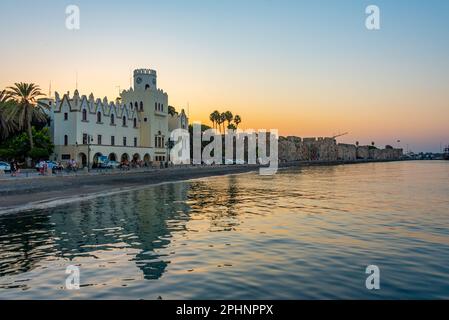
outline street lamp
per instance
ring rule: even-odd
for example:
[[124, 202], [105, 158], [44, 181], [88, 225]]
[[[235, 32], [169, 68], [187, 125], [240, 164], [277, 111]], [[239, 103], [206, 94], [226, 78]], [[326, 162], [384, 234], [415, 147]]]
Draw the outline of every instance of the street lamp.
[[167, 142], [165, 143], [167, 150], [167, 157], [168, 161], [167, 161], [168, 163], [171, 159], [170, 158], [170, 151], [174, 146], [174, 141], [173, 141], [169, 138]]
[[87, 171], [90, 172], [90, 155], [91, 147], [90, 149], [91, 143], [91, 139], [93, 139], [91, 135], [87, 134], [87, 138], [88, 152], [87, 167]]

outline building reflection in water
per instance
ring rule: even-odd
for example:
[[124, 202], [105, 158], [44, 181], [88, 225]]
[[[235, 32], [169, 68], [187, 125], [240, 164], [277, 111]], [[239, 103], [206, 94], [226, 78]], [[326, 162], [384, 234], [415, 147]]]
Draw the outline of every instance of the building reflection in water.
[[233, 230], [239, 223], [237, 209], [239, 188], [236, 177], [230, 176], [211, 181], [199, 180], [190, 182], [167, 184], [104, 197], [60, 207], [0, 218], [0, 244], [2, 248], [0, 252], [0, 277], [28, 272], [40, 264], [39, 262], [50, 257], [76, 262], [77, 258], [92, 258], [96, 260], [98, 252], [128, 249], [137, 250], [138, 253], [130, 255], [130, 261], [134, 261], [137, 266], [143, 273], [145, 279], [157, 279], [161, 277], [170, 262], [164, 251], [170, 244], [175, 233], [188, 234], [188, 222], [192, 217], [210, 222], [209, 232]]

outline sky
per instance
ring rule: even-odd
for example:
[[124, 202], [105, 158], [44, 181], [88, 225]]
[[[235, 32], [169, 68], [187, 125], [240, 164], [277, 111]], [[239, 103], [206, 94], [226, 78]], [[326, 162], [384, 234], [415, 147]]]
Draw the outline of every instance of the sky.
[[[119, 91], [130, 87], [131, 71], [136, 68], [150, 68], [158, 70], [158, 86], [169, 94], [169, 104], [179, 109], [189, 107], [190, 121], [201, 121], [210, 125], [209, 115], [213, 110], [230, 111], [243, 117], [242, 128], [277, 129], [281, 135], [296, 135], [302, 137], [327, 136], [350, 132], [338, 142], [369, 144], [373, 141], [379, 146], [391, 145], [415, 151], [440, 151], [440, 145], [449, 144], [449, 0], [320, 0], [316, 1], [286, 0], [122, 0], [118, 1], [108, 0], [2, 0], [0, 14], [0, 90], [17, 82], [35, 82], [47, 93], [51, 82], [52, 91], [74, 92], [77, 77], [79, 93], [115, 99]], [[368, 30], [365, 26], [367, 5], [377, 5], [380, 10], [380, 30]], [[72, 3], [80, 8], [80, 30], [66, 29], [66, 7]]]

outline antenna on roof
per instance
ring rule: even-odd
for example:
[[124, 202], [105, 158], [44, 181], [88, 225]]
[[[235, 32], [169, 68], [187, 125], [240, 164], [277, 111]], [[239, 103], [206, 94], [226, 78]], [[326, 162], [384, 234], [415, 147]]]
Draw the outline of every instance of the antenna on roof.
[[49, 92], [48, 97], [51, 98], [51, 84], [52, 86], [51, 81], [50, 79], [49, 86]]

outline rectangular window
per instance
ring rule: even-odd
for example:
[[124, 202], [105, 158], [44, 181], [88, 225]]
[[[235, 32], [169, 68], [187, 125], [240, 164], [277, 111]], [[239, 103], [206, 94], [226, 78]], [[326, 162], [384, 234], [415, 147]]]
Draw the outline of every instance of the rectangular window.
[[111, 146], [114, 146], [115, 144], [115, 136], [111, 136]]
[[126, 146], [127, 145], [127, 141], [126, 137], [123, 137], [123, 146]]
[[88, 143], [88, 135], [87, 134], [83, 134], [83, 145], [87, 145]]
[[155, 137], [155, 140], [154, 145], [156, 149], [158, 145], [157, 144], [157, 137]]
[[71, 159], [71, 155], [69, 154], [62, 154], [61, 157], [62, 160], [70, 160]]
[[135, 137], [134, 140], [134, 147], [137, 147], [137, 137]]
[[64, 113], [64, 121], [67, 121], [68, 119], [68, 113]]
[[158, 105], [156, 101], [155, 106], [155, 111], [159, 110], [158, 109]]
[[100, 145], [102, 144], [102, 135], [98, 135], [97, 138], [97, 144]]

